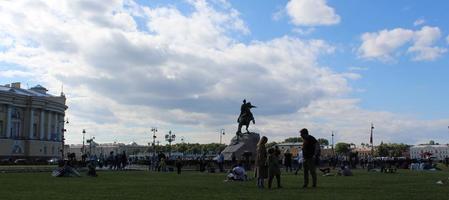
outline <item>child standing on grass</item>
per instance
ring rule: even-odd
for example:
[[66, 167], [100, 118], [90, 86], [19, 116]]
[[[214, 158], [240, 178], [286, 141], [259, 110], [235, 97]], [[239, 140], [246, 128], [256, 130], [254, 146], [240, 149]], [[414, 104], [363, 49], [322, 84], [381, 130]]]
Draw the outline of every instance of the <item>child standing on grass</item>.
[[271, 189], [273, 179], [274, 179], [275, 176], [277, 181], [277, 186], [278, 188], [282, 188], [281, 185], [280, 177], [281, 171], [280, 173], [279, 154], [272, 148], [268, 150], [268, 157], [267, 161], [268, 169], [268, 188]]
[[162, 172], [166, 172], [167, 171], [166, 166], [166, 162], [164, 157], [161, 158], [159, 163], [160, 169]]
[[177, 174], [181, 174], [181, 169], [182, 171], [183, 164], [182, 160], [180, 156], [178, 156], [175, 163], [177, 170]]

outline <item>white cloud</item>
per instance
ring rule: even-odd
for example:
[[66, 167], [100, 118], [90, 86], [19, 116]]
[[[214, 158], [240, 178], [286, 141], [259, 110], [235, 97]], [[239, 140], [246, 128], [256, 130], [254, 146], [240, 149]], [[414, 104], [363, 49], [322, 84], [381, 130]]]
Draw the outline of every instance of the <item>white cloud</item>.
[[291, 31], [298, 34], [304, 36], [308, 35], [314, 32], [315, 30], [315, 28], [309, 28], [305, 29], [299, 28], [295, 28]]
[[449, 34], [446, 38], [446, 41], [449, 45]]
[[393, 59], [393, 54], [398, 48], [402, 46], [408, 42], [413, 38], [414, 32], [410, 30], [399, 28], [391, 30], [383, 30], [378, 32], [372, 33], [364, 33], [361, 37], [363, 42], [359, 49], [360, 55], [365, 58], [375, 58], [383, 60], [389, 60]]
[[412, 24], [415, 26], [419, 26], [424, 24], [427, 22], [423, 19], [419, 19], [415, 20], [416, 21]]
[[441, 38], [441, 32], [439, 28], [437, 27], [431, 27], [425, 26], [420, 30], [415, 32], [414, 41], [414, 45], [408, 48], [408, 52], [416, 54], [415, 55], [414, 60], [420, 61], [425, 60], [434, 60], [439, 57], [444, 53], [448, 50], [447, 49], [435, 46], [432, 46], [435, 42]]
[[[191, 132], [208, 132], [215, 126], [234, 128], [235, 117], [242, 99], [247, 98], [259, 107], [256, 117], [292, 113], [318, 98], [341, 95], [350, 91], [346, 78], [358, 78], [353, 74], [339, 74], [318, 65], [317, 60], [320, 55], [334, 52], [334, 48], [321, 40], [303, 40], [292, 37], [281, 37], [266, 41], [254, 41], [248, 44], [241, 43], [229, 36], [233, 33], [248, 34], [248, 29], [236, 10], [228, 6], [219, 9], [205, 1], [191, 1], [194, 12], [186, 14], [171, 6], [150, 7], [133, 5], [133, 10], [126, 10], [127, 2], [115, 1], [108, 5], [83, 1], [48, 1], [28, 3], [8, 2], [0, 2], [0, 30], [17, 42], [0, 54], [0, 60], [24, 66], [31, 73], [38, 73], [41, 83], [49, 87], [51, 91], [59, 90], [60, 84], [64, 83], [69, 105], [68, 115], [77, 126], [69, 125], [73, 132], [80, 132], [80, 128], [104, 130], [97, 132], [98, 138], [105, 138], [110, 128], [131, 133], [130, 138], [137, 137], [148, 127], [156, 125], [163, 129], [167, 127], [196, 130]], [[143, 19], [149, 32], [138, 30], [133, 16], [135, 12]], [[9, 20], [15, 19], [16, 10], [20, 10], [21, 20], [13, 23]], [[67, 136], [69, 142], [77, 139]], [[24, 24], [31, 24], [28, 29]], [[197, 138], [204, 141], [209, 139]]]
[[384, 61], [392, 61], [401, 53], [400, 49], [411, 44], [411, 46], [407, 49], [407, 53], [413, 54], [413, 60], [419, 61], [428, 60], [434, 60], [446, 52], [446, 49], [439, 47], [433, 45], [441, 38], [441, 33], [438, 27], [423, 26], [420, 30], [413, 31], [413, 30], [398, 28], [391, 30], [383, 30], [378, 32], [368, 33], [364, 33], [361, 37], [362, 43], [358, 50], [359, 55], [364, 58], [371, 59], [378, 59]]
[[293, 24], [300, 26], [306, 26], [327, 25], [332, 25], [340, 23], [340, 16], [336, 14], [334, 8], [328, 6], [326, 0], [291, 0], [287, 3], [286, 8], [287, 14], [289, 15]]
[[[390, 119], [382, 121], [387, 126], [396, 127], [403, 124], [407, 127], [415, 127], [404, 120], [396, 123], [394, 114], [383, 112], [371, 112], [358, 108], [357, 101], [343, 98], [354, 90], [349, 86], [348, 81], [362, 78], [358, 73], [338, 73], [317, 63], [322, 55], [334, 53], [335, 48], [322, 40], [308, 40], [286, 36], [263, 41], [239, 42], [233, 34], [249, 34], [250, 32], [236, 10], [226, 2], [214, 4], [204, 1], [190, 1], [193, 11], [185, 14], [174, 6], [143, 6], [131, 1], [92, 2], [88, 1], [0, 1], [0, 36], [11, 38], [0, 55], [0, 61], [24, 66], [24, 70], [8, 69], [9, 76], [33, 74], [33, 79], [46, 86], [54, 93], [64, 84], [69, 106], [67, 113], [70, 121], [66, 138], [68, 143], [79, 143], [79, 136], [83, 128], [100, 142], [123, 141], [136, 141], [142, 144], [149, 140], [148, 127], [157, 126], [161, 135], [170, 130], [192, 142], [214, 142], [219, 129], [225, 128], [229, 140], [236, 128], [235, 123], [242, 98], [246, 98], [259, 107], [254, 110], [257, 124], [249, 128], [270, 136], [271, 140], [285, 138], [297, 133], [297, 129], [303, 126], [310, 127], [317, 136], [325, 137], [330, 129], [339, 129], [350, 141], [359, 141], [363, 139], [359, 134], [370, 119]], [[148, 27], [136, 26], [136, 15]], [[412, 34], [417, 44], [427, 44]], [[390, 128], [388, 134], [400, 129]]]
[[34, 75], [33, 73], [17, 70], [0, 70], [0, 77], [11, 78], [26, 77], [30, 77]]
[[282, 9], [278, 9], [275, 13], [272, 14], [272, 18], [274, 21], [278, 21], [286, 15], [285, 10], [284, 8], [280, 8]]

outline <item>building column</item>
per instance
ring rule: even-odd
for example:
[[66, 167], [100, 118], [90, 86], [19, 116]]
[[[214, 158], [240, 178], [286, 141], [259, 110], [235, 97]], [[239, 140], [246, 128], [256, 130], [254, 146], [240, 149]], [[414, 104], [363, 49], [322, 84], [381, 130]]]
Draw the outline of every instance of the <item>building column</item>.
[[34, 109], [31, 108], [30, 111], [30, 116], [29, 120], [30, 118], [29, 127], [29, 137], [30, 139], [34, 139], [34, 126], [33, 128], [34, 120]]
[[40, 131], [39, 129], [40, 134], [39, 135], [41, 140], [44, 140], [45, 138], [45, 130], [44, 126], [45, 122], [44, 124], [45, 116], [45, 111], [43, 110], [41, 110], [40, 117], [40, 127], [39, 125]]
[[58, 140], [59, 130], [58, 131], [59, 127], [58, 129], [59, 126], [58, 113], [54, 113], [55, 128], [54, 133], [56, 137], [55, 136], [55, 141], [56, 141]]
[[11, 114], [12, 110], [11, 105], [7, 105], [7, 109], [6, 124], [6, 138], [11, 138]]
[[52, 112], [50, 111], [48, 111], [48, 119], [47, 124], [48, 122], [47, 127], [47, 140], [50, 140], [51, 138], [51, 132], [52, 116]]

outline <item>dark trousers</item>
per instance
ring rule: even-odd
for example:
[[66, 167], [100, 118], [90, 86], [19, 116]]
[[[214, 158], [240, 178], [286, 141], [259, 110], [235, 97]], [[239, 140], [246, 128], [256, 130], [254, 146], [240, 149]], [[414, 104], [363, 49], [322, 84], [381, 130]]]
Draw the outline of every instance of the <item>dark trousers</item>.
[[220, 162], [218, 163], [219, 167], [219, 170], [220, 172], [224, 172], [223, 163], [224, 162]]
[[317, 183], [316, 166], [316, 164], [313, 158], [309, 159], [305, 159], [304, 162], [304, 186], [308, 186], [309, 180], [309, 171], [312, 177], [313, 185], [315, 187]]
[[277, 183], [277, 187], [279, 188], [281, 187], [280, 174], [271, 175], [270, 173], [268, 180], [268, 188], [271, 188], [273, 179], [275, 178], [273, 177], [276, 177]]

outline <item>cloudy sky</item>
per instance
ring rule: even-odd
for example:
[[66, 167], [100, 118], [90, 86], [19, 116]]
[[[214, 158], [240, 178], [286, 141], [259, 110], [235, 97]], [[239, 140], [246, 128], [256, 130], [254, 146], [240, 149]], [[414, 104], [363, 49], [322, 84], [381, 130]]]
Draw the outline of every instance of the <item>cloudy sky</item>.
[[219, 129], [226, 129], [225, 141], [229, 141], [236, 131], [236, 121], [241, 102], [245, 98], [259, 107], [253, 110], [257, 122], [250, 129], [277, 141], [297, 135], [299, 128], [308, 127], [313, 135], [330, 139], [331, 130], [336, 132], [336, 141], [346, 141], [358, 144], [369, 142], [370, 122], [375, 124], [375, 143], [388, 142], [422, 143], [431, 140], [443, 143], [449, 143], [449, 95], [447, 87], [449, 83], [449, 27], [448, 0], [423, 1], [387, 0], [371, 1], [349, 0], [269, 0], [265, 1], [215, 0], [187, 0], [177, 1], [155, 0], [110, 0], [106, 1], [74, 0], [17, 1], [3, 0], [0, 4], [0, 84], [20, 81], [25, 87], [41, 84], [50, 89], [50, 93], [60, 94], [62, 84], [67, 97], [69, 123], [66, 138], [68, 143], [82, 143], [82, 129], [86, 129], [88, 137], [95, 136], [98, 142], [128, 142], [149, 143], [151, 127], [158, 127], [158, 140], [163, 141], [163, 135], [171, 130], [187, 142], [219, 142]]

